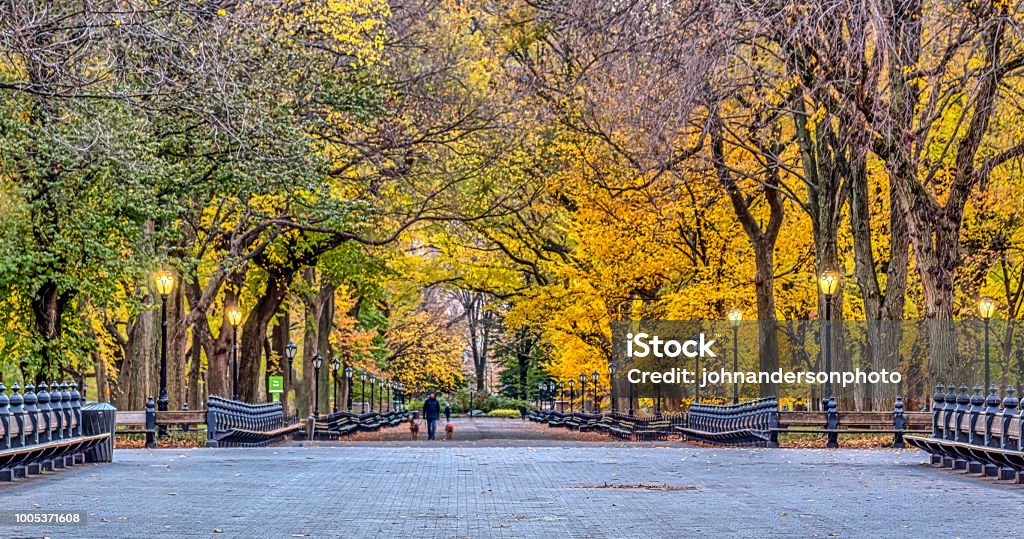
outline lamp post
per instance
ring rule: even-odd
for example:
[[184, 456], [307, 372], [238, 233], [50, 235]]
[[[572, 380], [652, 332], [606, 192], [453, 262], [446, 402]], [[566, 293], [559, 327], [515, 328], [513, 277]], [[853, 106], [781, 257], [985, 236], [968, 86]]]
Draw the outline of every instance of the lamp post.
[[[155, 277], [155, 282], [156, 288], [161, 298], [161, 348], [160, 371], [160, 383], [159, 396], [157, 402], [157, 409], [160, 411], [167, 411], [169, 403], [167, 391], [166, 369], [167, 355], [167, 299], [173, 288], [173, 277], [168, 271], [159, 271]], [[161, 437], [165, 435], [166, 430], [161, 428], [159, 434]]]
[[237, 308], [233, 308], [228, 313], [229, 322], [233, 329], [232, 334], [232, 398], [238, 401], [237, 382], [237, 367], [238, 341], [237, 337], [238, 333], [238, 327], [241, 321], [242, 315], [241, 311]]
[[376, 378], [374, 375], [370, 374], [368, 380], [371, 388], [370, 405], [370, 412], [373, 413], [374, 409], [375, 394]]
[[738, 309], [734, 309], [728, 313], [728, 318], [733, 329], [733, 377], [734, 381], [733, 386], [733, 404], [737, 404], [739, 400], [738, 397], [738, 380], [735, 373], [738, 372], [738, 330], [742, 320], [743, 312]]
[[543, 408], [546, 403], [546, 399], [544, 399], [544, 393], [547, 388], [547, 383], [543, 381], [538, 384], [538, 389], [539, 391], [537, 400], [538, 404], [538, 407]]
[[609, 363], [609, 387], [610, 407], [610, 411], [613, 413], [617, 411], [617, 404], [615, 398], [614, 376], [616, 371], [616, 367], [614, 363]]
[[628, 416], [634, 416], [635, 385], [632, 381], [626, 380], [629, 381], [629, 395], [628, 402], [629, 400]]
[[338, 410], [338, 404], [337, 400], [338, 396], [338, 376], [340, 365], [340, 361], [336, 358], [331, 359], [331, 365], [333, 373], [333, 403], [332, 412], [337, 414]]
[[319, 374], [323, 361], [322, 355], [317, 354], [312, 359], [314, 370], [315, 388], [313, 418], [315, 419], [319, 418]]
[[345, 375], [347, 382], [346, 381], [347, 391], [347, 411], [350, 412], [352, 411], [352, 388], [351, 383], [353, 375], [353, 370], [351, 366], [346, 366], [344, 370]]
[[366, 413], [365, 384], [367, 378], [367, 374], [365, 370], [363, 370], [360, 375], [361, 383], [361, 413], [364, 414]]
[[384, 394], [385, 388], [387, 384], [385, 380], [381, 379], [378, 379], [379, 392], [378, 393], [378, 412], [384, 412]]
[[597, 393], [599, 376], [599, 372], [596, 370], [592, 372], [593, 392], [593, 413], [599, 413], [600, 411], [598, 403], [598, 397]]
[[819, 279], [819, 287], [825, 299], [825, 313], [824, 322], [825, 326], [824, 351], [825, 363], [824, 367], [827, 377], [825, 385], [825, 394], [823, 400], [823, 410], [828, 410], [828, 403], [832, 396], [832, 385], [831, 381], [832, 365], [831, 311], [832, 305], [832, 298], [838, 289], [840, 281], [840, 276], [835, 270], [829, 269], [822, 273]]
[[570, 414], [574, 413], [573, 412], [574, 404], [574, 387], [575, 383], [573, 379], [569, 379], [570, 394], [569, 398], [570, 404]]
[[287, 360], [287, 368], [286, 375], [284, 378], [285, 384], [283, 402], [287, 405], [288, 393], [291, 384], [293, 361], [297, 352], [297, 347], [293, 342], [289, 342], [285, 347], [285, 356]]
[[580, 382], [581, 388], [580, 392], [581, 398], [581, 413], [586, 413], [586, 386], [587, 376], [585, 372], [581, 372], [578, 378]]
[[[564, 388], [565, 384], [563, 380], [558, 382], [559, 398], [559, 402], [563, 402], [563, 406], [562, 410], [564, 410], [564, 401], [565, 393]], [[553, 408], [555, 407], [553, 404]]]
[[985, 347], [984, 366], [984, 387], [988, 388], [990, 385], [990, 330], [989, 323], [995, 311], [996, 303], [991, 297], [985, 296], [980, 299], [978, 305], [980, 315], [984, 322], [984, 343]]

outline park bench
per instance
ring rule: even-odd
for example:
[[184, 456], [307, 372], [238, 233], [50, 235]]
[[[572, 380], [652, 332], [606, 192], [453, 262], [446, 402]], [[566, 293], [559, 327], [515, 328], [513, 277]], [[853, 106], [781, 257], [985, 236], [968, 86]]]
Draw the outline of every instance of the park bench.
[[389, 411], [388, 414], [388, 426], [392, 427], [396, 426], [400, 424], [407, 419], [407, 413], [403, 411]]
[[582, 432], [597, 430], [599, 424], [603, 416], [600, 414], [580, 414], [578, 417], [579, 421], [578, 430]]
[[572, 413], [564, 419], [563, 424], [564, 427], [575, 430], [578, 430], [582, 422], [579, 413]]
[[539, 410], [533, 409], [528, 412], [528, 419], [534, 422], [547, 423], [548, 415], [553, 411], [549, 409], [545, 410]]
[[259, 447], [282, 441], [286, 436], [301, 430], [302, 424], [292, 418], [287, 418], [284, 414], [281, 403], [270, 403], [252, 404], [210, 395], [207, 406], [207, 447]]
[[565, 414], [555, 411], [551, 411], [547, 416], [547, 423], [549, 427], [559, 427], [564, 426], [565, 418]]
[[106, 404], [85, 404], [85, 399], [77, 390], [77, 383], [40, 384], [38, 393], [32, 383], [27, 384], [24, 391], [16, 384], [12, 387], [13, 391], [9, 397], [4, 386], [0, 383], [0, 480], [7, 481], [87, 462], [108, 462], [112, 461], [114, 424], [116, 409]]
[[639, 441], [645, 441], [664, 440], [677, 432], [675, 427], [686, 425], [686, 414], [680, 413], [674, 413], [672, 414], [661, 414], [652, 418], [648, 418], [637, 423], [634, 430], [634, 437]]
[[930, 414], [923, 412], [905, 412], [902, 398], [897, 398], [892, 412], [874, 411], [861, 412], [855, 411], [841, 412], [836, 409], [835, 399], [830, 399], [828, 411], [818, 412], [779, 411], [776, 424], [771, 430], [768, 447], [778, 447], [778, 438], [780, 434], [818, 434], [827, 436], [827, 447], [839, 447], [839, 436], [844, 435], [889, 434], [893, 435], [893, 448], [903, 448], [905, 434], [927, 433]]
[[671, 425], [669, 419], [659, 418], [642, 420], [637, 426], [634, 432], [635, 438], [639, 441], [649, 441], [665, 439], [671, 433], [670, 429]]
[[609, 428], [615, 424], [615, 420], [612, 414], [605, 414], [601, 416], [599, 421], [594, 425], [593, 430], [598, 431], [609, 432]]
[[384, 424], [382, 420], [381, 415], [376, 412], [369, 412], [360, 415], [358, 418], [359, 426], [359, 430], [368, 431], [375, 431], [380, 429]]
[[1012, 386], [1006, 387], [1005, 398], [999, 399], [997, 387], [991, 386], [987, 397], [982, 395], [981, 385], [974, 386], [973, 395], [967, 395], [967, 385], [960, 385], [959, 393], [953, 383], [948, 388], [939, 384], [933, 397], [933, 410], [931, 416], [931, 430], [929, 436], [906, 435], [908, 443], [931, 454], [932, 464], [1024, 484], [1024, 448], [1021, 437], [1023, 417], [1020, 413], [1020, 404], [1015, 395], [1016, 391]]
[[694, 404], [690, 406], [685, 425], [677, 424], [672, 428], [685, 438], [709, 443], [725, 445], [744, 445], [765, 446], [769, 444], [770, 435], [777, 419], [777, 401], [773, 398], [763, 398], [752, 401], [728, 405]]
[[327, 416], [323, 421], [316, 421], [314, 430], [317, 434], [326, 433], [326, 437], [338, 437], [348, 435], [356, 432], [359, 428], [359, 418], [356, 414], [349, 412], [338, 412]]
[[613, 436], [622, 439], [632, 440], [637, 423], [637, 418], [626, 415], [612, 414], [613, 420], [607, 428], [608, 433]]
[[158, 448], [159, 433], [170, 428], [175, 428], [183, 432], [190, 432], [193, 428], [197, 429], [206, 424], [207, 414], [205, 410], [157, 411], [153, 397], [148, 397], [146, 404], [146, 409], [142, 411], [118, 411], [115, 426], [115, 435], [146, 434], [146, 448]]

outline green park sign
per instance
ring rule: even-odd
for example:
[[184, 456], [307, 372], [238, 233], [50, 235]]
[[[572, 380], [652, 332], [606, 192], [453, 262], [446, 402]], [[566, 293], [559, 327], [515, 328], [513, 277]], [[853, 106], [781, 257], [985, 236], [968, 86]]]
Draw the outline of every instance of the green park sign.
[[282, 376], [268, 376], [268, 391], [272, 396], [272, 402], [278, 402], [280, 399], [280, 394], [284, 392], [284, 384]]

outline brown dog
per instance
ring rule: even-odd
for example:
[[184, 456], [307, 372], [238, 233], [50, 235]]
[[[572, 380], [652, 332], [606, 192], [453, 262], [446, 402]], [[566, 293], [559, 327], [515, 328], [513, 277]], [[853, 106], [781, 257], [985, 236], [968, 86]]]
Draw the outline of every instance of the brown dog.
[[451, 422], [447, 422], [445, 428], [445, 436], [446, 440], [452, 440], [454, 432], [454, 426]]
[[411, 417], [409, 421], [409, 426], [412, 440], [418, 440], [419, 427], [418, 423]]

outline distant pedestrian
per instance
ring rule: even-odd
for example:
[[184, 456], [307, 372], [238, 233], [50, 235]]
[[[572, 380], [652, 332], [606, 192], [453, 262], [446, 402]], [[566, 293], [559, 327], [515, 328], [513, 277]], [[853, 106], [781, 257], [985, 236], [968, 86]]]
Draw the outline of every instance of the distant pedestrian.
[[520, 403], [519, 410], [521, 416], [521, 420], [526, 420], [527, 416], [527, 409], [525, 405], [521, 404]]
[[428, 440], [435, 440], [436, 424], [440, 416], [441, 410], [440, 404], [436, 397], [434, 392], [430, 392], [428, 399], [424, 401], [422, 409], [424, 419], [427, 421], [428, 433]]
[[444, 410], [444, 414], [446, 419], [446, 423], [450, 423], [451, 419], [451, 406], [446, 403]]

